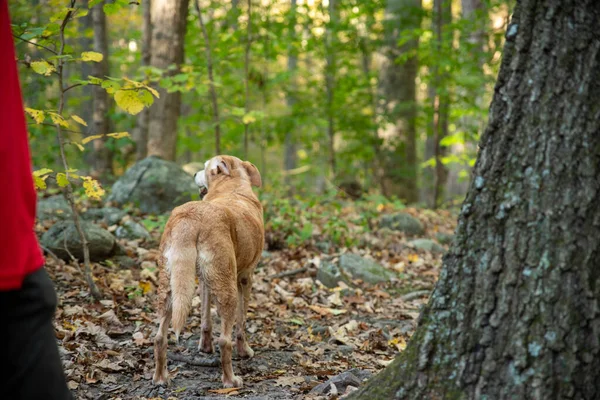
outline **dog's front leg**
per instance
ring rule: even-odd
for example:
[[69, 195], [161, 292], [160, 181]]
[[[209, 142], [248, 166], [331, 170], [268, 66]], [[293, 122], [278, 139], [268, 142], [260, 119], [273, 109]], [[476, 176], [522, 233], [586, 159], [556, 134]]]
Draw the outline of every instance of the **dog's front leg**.
[[202, 296], [201, 307], [201, 337], [199, 343], [199, 351], [206, 353], [213, 353], [214, 351], [212, 333], [211, 303], [211, 295], [209, 286], [204, 282], [202, 282], [201, 287]]
[[241, 276], [238, 280], [238, 295], [237, 318], [236, 344], [238, 355], [242, 358], [252, 358], [254, 355], [254, 351], [252, 350], [247, 342], [246, 335], [246, 319], [252, 284], [251, 274], [247, 276]]

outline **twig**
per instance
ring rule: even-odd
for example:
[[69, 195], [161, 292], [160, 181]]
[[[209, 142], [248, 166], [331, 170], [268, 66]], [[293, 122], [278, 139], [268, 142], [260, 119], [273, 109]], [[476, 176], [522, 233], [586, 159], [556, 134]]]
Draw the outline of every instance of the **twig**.
[[[74, 224], [80, 237], [83, 249], [84, 259], [84, 276], [92, 295], [96, 300], [100, 300], [103, 296], [95, 283], [92, 276], [88, 242], [80, 222], [73, 195], [73, 189], [69, 179], [69, 168], [66, 157], [64, 146], [65, 145], [62, 133], [62, 129], [59, 124], [55, 124], [57, 131], [58, 140], [61, 157], [68, 183], [65, 188], [63, 194], [70, 206], [72, 211]], [[57, 72], [59, 80], [60, 98], [58, 111], [58, 115], [62, 115], [65, 103], [65, 97], [63, 79], [63, 59], [59, 57], [57, 64]], [[64, 32], [66, 26], [73, 14], [73, 11], [69, 10], [65, 16], [60, 28], [60, 40], [61, 44], [58, 56], [63, 55], [65, 44], [65, 39]], [[70, 5], [70, 9], [74, 8], [76, 0], [71, 0]]]
[[190, 365], [198, 366], [213, 367], [217, 367], [221, 365], [219, 358], [211, 358], [191, 357], [187, 357], [179, 354], [168, 352], [167, 356], [169, 360], [183, 362]]
[[57, 52], [47, 47], [37, 43], [30, 41], [19, 36], [20, 35], [13, 34], [13, 38], [14, 37], [24, 42], [31, 44], [35, 46], [46, 50], [56, 55], [58, 54]]
[[195, 7], [198, 14], [198, 19], [205, 43], [205, 50], [207, 65], [207, 69], [209, 80], [209, 90], [211, 98], [213, 113], [213, 121], [215, 129], [215, 146], [216, 154], [220, 154], [220, 120], [217, 94], [214, 82], [213, 70], [212, 51], [211, 53], [210, 39], [202, 18], [201, 8], [200, 7], [199, 0], [195, 0]]
[[288, 271], [286, 271], [269, 276], [269, 277], [266, 278], [270, 280], [281, 278], [292, 276], [303, 273], [308, 271], [310, 269], [306, 266], [300, 268]]
[[64, 261], [59, 258], [56, 254], [46, 247], [41, 244], [40, 243], [40, 247], [52, 258], [60, 265], [64, 265]]
[[418, 290], [420, 291], [411, 292], [400, 297], [404, 301], [409, 301], [413, 300], [430, 295], [431, 294], [431, 290]]

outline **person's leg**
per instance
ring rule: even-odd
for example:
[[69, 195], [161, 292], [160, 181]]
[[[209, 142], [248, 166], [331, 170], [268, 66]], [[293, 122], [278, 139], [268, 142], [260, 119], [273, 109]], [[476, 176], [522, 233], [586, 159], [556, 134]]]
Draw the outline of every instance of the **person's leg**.
[[59, 354], [52, 322], [57, 302], [56, 295], [53, 284], [44, 268], [26, 276], [21, 290], [0, 292], [0, 318], [2, 322], [0, 330], [0, 358], [3, 364], [2, 369], [5, 373], [0, 375], [0, 399], [49, 400], [60, 400], [73, 399], [67, 386]]

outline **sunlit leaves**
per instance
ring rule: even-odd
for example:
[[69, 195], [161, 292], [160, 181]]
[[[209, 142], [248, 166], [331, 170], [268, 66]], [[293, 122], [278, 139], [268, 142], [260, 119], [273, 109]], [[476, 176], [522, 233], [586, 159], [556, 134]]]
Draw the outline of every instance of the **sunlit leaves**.
[[30, 108], [25, 108], [25, 111], [34, 119], [37, 124], [41, 124], [44, 120], [45, 118], [45, 114], [43, 111]]
[[55, 125], [58, 125], [63, 127], [68, 128], [69, 126], [68, 122], [66, 121], [64, 117], [57, 113], [53, 112], [48, 112], [52, 121]]
[[80, 117], [74, 114], [74, 115], [71, 116], [72, 119], [78, 123], [84, 126], [87, 126], [87, 123]]
[[114, 96], [116, 102], [119, 107], [130, 114], [135, 115], [142, 111], [146, 107], [151, 105], [154, 100], [150, 92], [144, 89], [139, 90], [131, 89], [133, 90], [123, 89], [117, 91]]
[[94, 140], [100, 139], [104, 137], [111, 137], [115, 139], [125, 138], [126, 137], [130, 137], [129, 133], [127, 132], [114, 132], [116, 133], [111, 133], [104, 135], [103, 134], [91, 135], [84, 138], [81, 142], [84, 145]]
[[69, 181], [65, 173], [57, 173], [56, 177], [56, 181], [59, 187], [66, 187], [69, 183]]
[[34, 180], [34, 184], [36, 189], [40, 189], [42, 190], [47, 188], [46, 183], [45, 181], [48, 177], [53, 171], [50, 169], [46, 168], [42, 168], [33, 172], [32, 175]]
[[82, 61], [102, 62], [103, 58], [103, 54], [96, 52], [90, 51], [88, 52], [82, 52], [81, 57]]
[[35, 72], [41, 75], [48, 76], [50, 76], [52, 72], [56, 71], [55, 67], [51, 64], [44, 60], [40, 61], [35, 61], [30, 63], [31, 67], [34, 71]]
[[83, 185], [86, 194], [89, 198], [99, 200], [104, 196], [105, 190], [100, 186], [99, 182], [92, 178], [87, 176], [83, 176]]
[[117, 90], [121, 89], [121, 85], [119, 82], [111, 80], [106, 80], [102, 82], [101, 87], [105, 89], [107, 93], [112, 94], [114, 94]]
[[118, 139], [127, 137], [131, 137], [130, 136], [128, 132], [114, 132], [116, 133], [110, 133], [106, 135], [109, 137], [113, 137], [111, 138]]

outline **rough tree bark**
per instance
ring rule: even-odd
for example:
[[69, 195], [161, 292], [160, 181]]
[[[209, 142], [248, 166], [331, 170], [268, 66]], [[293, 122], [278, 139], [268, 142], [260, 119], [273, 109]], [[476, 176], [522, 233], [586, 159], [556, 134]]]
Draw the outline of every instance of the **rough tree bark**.
[[462, 208], [453, 245], [445, 257], [439, 280], [407, 349], [388, 367], [351, 398], [382, 399], [600, 399], [600, 271], [598, 264], [600, 257], [600, 90], [600, 4], [594, 0], [520, 0], [506, 34], [507, 41], [486, 131], [483, 136], [471, 186]]
[[[150, 114], [150, 110], [148, 108], [144, 108], [137, 117], [137, 125], [132, 134], [135, 145], [135, 159], [138, 161], [146, 157], [147, 153], [148, 130]], [[153, 0], [145, 0], [143, 3], [143, 19], [142, 32], [141, 55], [142, 66], [148, 66], [151, 64], [152, 34], [151, 9]]]
[[[91, 66], [91, 74], [96, 77], [103, 78], [109, 75], [109, 65], [108, 40], [106, 18], [103, 10], [104, 0], [91, 9], [94, 36], [93, 43], [94, 51], [103, 54], [103, 58], [101, 62], [94, 62]], [[106, 134], [110, 132], [109, 106], [109, 96], [105, 89], [95, 85], [92, 89], [92, 101], [93, 105], [91, 134]], [[112, 169], [113, 153], [106, 145], [106, 137], [92, 141], [93, 145], [92, 169], [89, 174], [97, 178], [102, 178], [112, 174]]]
[[[188, 0], [152, 0], [151, 7], [152, 34], [151, 45], [151, 66], [166, 70], [171, 64], [176, 66], [175, 70], [166, 73], [169, 74], [176, 73], [184, 57], [184, 40], [188, 10]], [[165, 89], [159, 88], [160, 99], [156, 99], [150, 111], [148, 134], [147, 156], [155, 155], [167, 160], [174, 160], [176, 153], [177, 131], [177, 122], [180, 114], [181, 96], [180, 92], [168, 93]]]
[[[384, 57], [381, 66], [379, 90], [384, 114], [394, 125], [393, 130], [393, 136], [388, 144], [388, 150], [382, 155], [386, 173], [385, 184], [389, 195], [396, 195], [412, 203], [418, 199], [417, 182], [417, 164], [416, 131], [417, 112], [416, 97], [416, 80], [418, 69], [418, 59], [415, 53], [418, 46], [418, 38], [409, 41], [402, 46], [398, 45], [400, 33], [420, 28], [422, 16], [421, 5], [421, 0], [389, 0], [386, 7], [384, 22], [385, 38], [381, 53]], [[404, 54], [412, 54], [403, 62], [398, 64], [397, 59]]]

